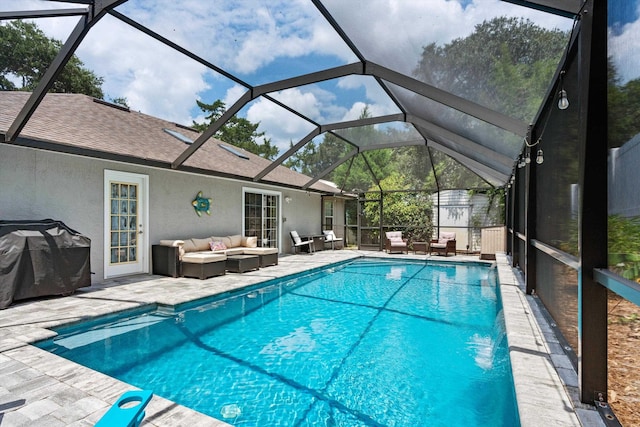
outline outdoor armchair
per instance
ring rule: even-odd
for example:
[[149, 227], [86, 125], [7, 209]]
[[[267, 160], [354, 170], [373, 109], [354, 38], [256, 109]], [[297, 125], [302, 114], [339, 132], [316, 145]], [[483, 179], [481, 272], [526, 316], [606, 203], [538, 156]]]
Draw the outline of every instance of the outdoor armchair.
[[336, 247], [334, 246], [336, 242], [342, 242], [343, 238], [336, 237], [335, 233], [331, 230], [325, 230], [323, 231], [324, 237], [324, 243], [330, 243], [331, 245], [332, 251]]
[[407, 239], [403, 238], [401, 231], [390, 231], [385, 233], [386, 237], [385, 246], [387, 253], [400, 252], [408, 252], [408, 243]]
[[309, 253], [313, 253], [315, 249], [313, 239], [306, 240], [302, 240], [297, 231], [294, 230], [290, 232], [290, 236], [292, 240], [292, 247], [294, 254], [301, 248], [307, 247]]
[[439, 239], [433, 239], [430, 244], [430, 249], [429, 253], [435, 252], [438, 253], [444, 253], [445, 256], [447, 256], [449, 252], [456, 254], [456, 232], [439, 232]]

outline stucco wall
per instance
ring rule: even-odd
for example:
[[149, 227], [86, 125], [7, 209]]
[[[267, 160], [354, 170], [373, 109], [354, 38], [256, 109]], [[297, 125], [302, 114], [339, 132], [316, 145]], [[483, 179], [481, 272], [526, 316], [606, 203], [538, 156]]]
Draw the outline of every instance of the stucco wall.
[[610, 150], [609, 161], [608, 204], [609, 214], [615, 214], [627, 217], [640, 216], [640, 193], [637, 189], [638, 181], [638, 166], [640, 163], [640, 134], [639, 134], [619, 148]]
[[[290, 251], [289, 231], [296, 229], [301, 235], [320, 232], [321, 196], [315, 193], [205, 176], [88, 158], [0, 144], [0, 219], [9, 220], [50, 218], [60, 220], [90, 238], [92, 242], [91, 261], [94, 283], [103, 280], [104, 214], [103, 203], [104, 169], [149, 175], [149, 222], [146, 231], [151, 245], [162, 239], [201, 237], [216, 235], [239, 234], [242, 230], [242, 187], [275, 192], [292, 197], [290, 203], [282, 202], [282, 217], [287, 219], [281, 225], [281, 238], [280, 251], [285, 253]], [[196, 215], [191, 203], [198, 191], [213, 199], [211, 214]], [[150, 262], [150, 252], [147, 258]]]

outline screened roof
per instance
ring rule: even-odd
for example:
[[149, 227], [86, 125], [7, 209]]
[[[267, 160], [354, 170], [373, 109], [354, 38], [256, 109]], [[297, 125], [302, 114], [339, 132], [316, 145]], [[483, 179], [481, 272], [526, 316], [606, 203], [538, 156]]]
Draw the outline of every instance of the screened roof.
[[[224, 98], [227, 111], [171, 162], [173, 168], [179, 169], [206, 144], [218, 143], [210, 138], [235, 114], [260, 124], [260, 129], [280, 150], [275, 162], [254, 174], [253, 181], [262, 181], [276, 166], [286, 164], [305, 150], [312, 162], [302, 172], [312, 178], [300, 188], [308, 188], [320, 179], [331, 180], [347, 193], [366, 185], [380, 185], [374, 157], [393, 149], [414, 160], [411, 167], [413, 175], [431, 178], [414, 181], [411, 186], [434, 190], [451, 187], [505, 186], [522, 151], [524, 136], [558, 77], [581, 0], [423, 0], [419, 1], [361, 0], [301, 0], [288, 2], [268, 0], [234, 0], [219, 2], [156, 0], [116, 0], [28, 1], [2, 0], [0, 15], [1, 19], [32, 19], [64, 42], [62, 49], [4, 136], [7, 142], [15, 142], [70, 55], [76, 53], [97, 75], [105, 77], [105, 88], [113, 97], [125, 95], [132, 109], [186, 125], [202, 118], [193, 108], [196, 98], [207, 104]], [[544, 44], [533, 47], [527, 37], [510, 41], [513, 48], [490, 50], [492, 42], [471, 37], [478, 26], [500, 17], [520, 19], [561, 34], [563, 50], [548, 53]], [[549, 66], [547, 72], [535, 72], [538, 66], [523, 59], [516, 77], [504, 70], [505, 58], [524, 46], [532, 52], [518, 57], [527, 58], [543, 52]], [[502, 92], [496, 76], [512, 82], [516, 79], [536, 79], [536, 92], [523, 95]], [[459, 172], [455, 183], [446, 179], [452, 168], [437, 167], [447, 157]], [[455, 41], [466, 40], [473, 49], [456, 53]], [[368, 170], [371, 176], [355, 179], [355, 170]], [[452, 45], [448, 55], [442, 55], [445, 46]]]

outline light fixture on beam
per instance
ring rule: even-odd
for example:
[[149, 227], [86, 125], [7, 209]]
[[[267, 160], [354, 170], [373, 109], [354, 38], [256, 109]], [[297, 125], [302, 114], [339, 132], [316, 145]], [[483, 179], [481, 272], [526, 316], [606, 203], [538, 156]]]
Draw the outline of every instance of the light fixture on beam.
[[563, 70], [560, 74], [560, 90], [558, 93], [558, 108], [561, 110], [566, 110], [569, 106], [569, 101], [568, 99], [566, 90], [564, 89], [563, 82], [565, 71]]

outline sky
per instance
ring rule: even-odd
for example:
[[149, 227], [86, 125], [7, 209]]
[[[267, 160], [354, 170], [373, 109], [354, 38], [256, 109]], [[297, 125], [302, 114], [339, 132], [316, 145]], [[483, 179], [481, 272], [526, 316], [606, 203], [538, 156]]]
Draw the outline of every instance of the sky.
[[[131, 109], [185, 125], [203, 121], [203, 116], [196, 104], [196, 99], [209, 104], [220, 98], [229, 107], [247, 90], [242, 84], [256, 85], [356, 62], [356, 57], [309, 0], [130, 0], [117, 10], [237, 77], [241, 82], [236, 82], [173, 50], [113, 17], [107, 16], [93, 27], [76, 52], [86, 67], [105, 79], [103, 87], [106, 100], [125, 96]], [[341, 26], [351, 29], [347, 32], [368, 59], [409, 74], [416, 64], [423, 46], [433, 42], [442, 45], [472, 32], [475, 25], [499, 15], [525, 17], [546, 28], [570, 30], [572, 21], [495, 0], [326, 0], [325, 5]], [[358, 118], [366, 106], [373, 116], [399, 112], [372, 77], [351, 76], [340, 79], [274, 93], [273, 97], [298, 109], [317, 123], [325, 124]], [[257, 98], [242, 109], [240, 115], [255, 123], [282, 152], [313, 130], [314, 126], [263, 98]], [[609, 44], [620, 51], [633, 48], [638, 53], [639, 15], [621, 11]], [[78, 18], [47, 18], [34, 21], [49, 36], [64, 42]], [[80, 5], [36, 0], [1, 0], [0, 10], [42, 9], [54, 7], [76, 8]], [[619, 69], [624, 78], [635, 78], [639, 68], [632, 56], [619, 63]], [[628, 0], [616, 0], [626, 8]]]
[[640, 77], [640, 0], [609, 0], [609, 41], [608, 43], [609, 55], [612, 58], [618, 72], [621, 82], [624, 83], [632, 79], [636, 79]]

